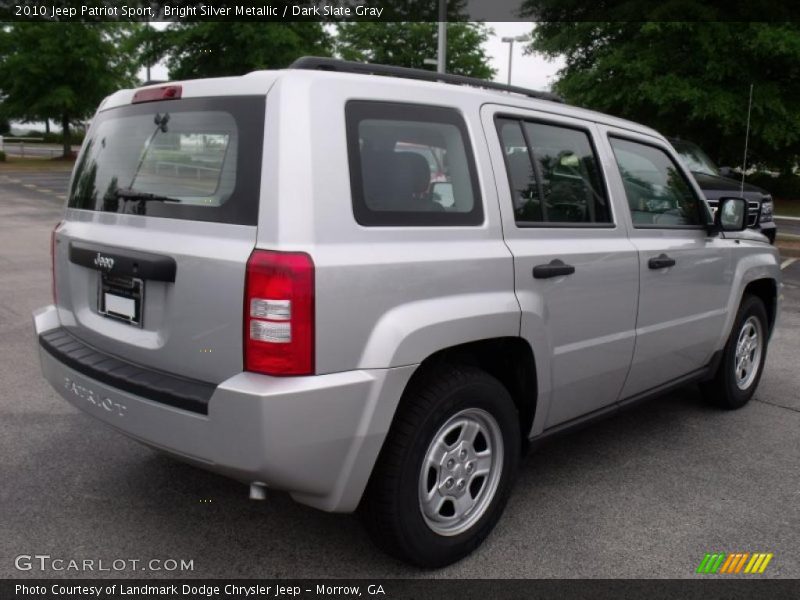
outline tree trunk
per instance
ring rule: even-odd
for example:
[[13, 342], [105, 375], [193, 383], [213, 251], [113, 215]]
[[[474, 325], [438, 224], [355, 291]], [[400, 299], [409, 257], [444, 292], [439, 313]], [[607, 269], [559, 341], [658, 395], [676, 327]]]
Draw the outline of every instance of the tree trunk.
[[45, 121], [45, 131], [46, 135], [49, 135], [50, 133], [50, 127], [49, 118], [46, 118]]
[[68, 114], [64, 113], [61, 118], [62, 126], [63, 150], [63, 157], [67, 158], [71, 157], [71, 145], [69, 125], [69, 118]]

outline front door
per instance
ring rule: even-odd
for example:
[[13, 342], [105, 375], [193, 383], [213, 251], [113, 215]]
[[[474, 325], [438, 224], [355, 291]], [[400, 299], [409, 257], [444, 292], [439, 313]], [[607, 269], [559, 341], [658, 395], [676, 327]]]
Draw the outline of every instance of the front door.
[[621, 396], [623, 400], [688, 375], [708, 364], [726, 317], [728, 294], [731, 284], [730, 253], [723, 238], [709, 235], [706, 228], [708, 213], [699, 191], [669, 149], [656, 139], [609, 129], [607, 141], [616, 160], [631, 219], [631, 239], [639, 254], [640, 288], [635, 352], [631, 369]]

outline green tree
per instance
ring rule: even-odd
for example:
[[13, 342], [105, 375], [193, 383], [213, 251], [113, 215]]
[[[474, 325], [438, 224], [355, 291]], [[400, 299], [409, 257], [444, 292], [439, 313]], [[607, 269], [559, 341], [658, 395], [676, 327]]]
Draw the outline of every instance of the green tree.
[[[338, 53], [343, 59], [423, 69], [430, 68], [424, 64], [425, 59], [435, 59], [437, 55], [437, 22], [371, 22], [364, 21], [339, 24], [336, 45]], [[447, 34], [447, 72], [489, 80], [495, 72], [483, 47], [492, 31], [482, 23], [449, 22]]]
[[[619, 10], [608, 15], [621, 17], [619, 22], [553, 22], [566, 17], [575, 0], [549, 1], [527, 0], [528, 15], [551, 22], [539, 23], [534, 30], [530, 49], [550, 57], [562, 56], [567, 64], [559, 73], [555, 88], [569, 102], [645, 123], [668, 135], [683, 137], [697, 142], [722, 163], [737, 164], [741, 162], [746, 126], [750, 84], [754, 85], [750, 138], [750, 164], [755, 162], [785, 169], [791, 168], [800, 152], [800, 23], [716, 22], [635, 22], [621, 20], [632, 16]], [[585, 16], [575, 11], [572, 18]]]
[[331, 38], [321, 23], [311, 22], [271, 23], [251, 22], [184, 22], [171, 24], [165, 31], [149, 31], [142, 43], [144, 60], [154, 62], [163, 57], [166, 61], [171, 79], [179, 79], [241, 75], [254, 70], [283, 68], [297, 58], [304, 55], [329, 56], [331, 52]]
[[129, 86], [134, 82], [137, 66], [128, 50], [127, 43], [131, 33], [138, 26], [118, 23], [87, 24], [81, 23], [12, 23], [0, 28], [0, 112], [9, 117], [26, 121], [50, 117], [60, 123], [63, 133], [63, 156], [71, 155], [70, 124], [90, 116], [103, 98], [119, 88]]

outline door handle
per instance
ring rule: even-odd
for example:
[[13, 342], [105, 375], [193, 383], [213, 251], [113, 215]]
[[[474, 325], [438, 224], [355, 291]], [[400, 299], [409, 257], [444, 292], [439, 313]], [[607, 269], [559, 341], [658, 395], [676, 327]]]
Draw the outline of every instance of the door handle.
[[648, 267], [651, 269], [659, 269], [671, 267], [675, 265], [676, 261], [663, 253], [656, 257], [650, 258], [648, 262]]
[[566, 264], [559, 259], [553, 259], [550, 263], [542, 265], [538, 265], [533, 268], [533, 277], [536, 279], [543, 279], [561, 276], [569, 275], [575, 272], [575, 267], [571, 265]]

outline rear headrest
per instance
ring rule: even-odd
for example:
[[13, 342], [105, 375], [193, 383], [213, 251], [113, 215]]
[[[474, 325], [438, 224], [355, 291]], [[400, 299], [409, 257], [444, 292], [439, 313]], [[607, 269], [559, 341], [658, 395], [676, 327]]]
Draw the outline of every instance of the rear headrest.
[[378, 208], [386, 202], [387, 188], [392, 176], [392, 162], [393, 152], [389, 151], [368, 149], [364, 148], [361, 153], [362, 171], [365, 199], [370, 208]]
[[416, 203], [422, 193], [427, 191], [430, 184], [430, 170], [426, 159], [418, 154], [407, 152], [398, 152], [382, 150], [362, 151], [362, 171], [365, 199], [368, 206], [373, 209], [402, 211], [407, 210], [420, 210]]
[[411, 152], [400, 152], [396, 154], [394, 159], [397, 177], [407, 180], [400, 186], [404, 188], [408, 185], [414, 194], [419, 194], [427, 191], [430, 184], [430, 169], [427, 160], [421, 155]]

